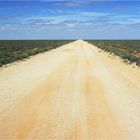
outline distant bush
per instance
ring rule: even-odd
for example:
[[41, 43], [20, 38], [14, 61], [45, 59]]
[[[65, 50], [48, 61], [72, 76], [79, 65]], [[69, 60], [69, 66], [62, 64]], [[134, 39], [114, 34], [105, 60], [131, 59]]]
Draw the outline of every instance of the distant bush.
[[72, 40], [1, 40], [0, 43], [0, 66], [13, 62], [17, 60], [19, 60], [30, 57], [30, 56], [47, 51], [51, 49], [56, 48], [62, 45], [72, 42]]
[[125, 60], [126, 63], [127, 61], [127, 60], [133, 63], [134, 61], [136, 64], [136, 65], [140, 66], [140, 56], [136, 55], [139, 54], [140, 54], [140, 40], [87, 40], [88, 42], [97, 46], [97, 47], [102, 49], [110, 53], [110, 54], [114, 54]]

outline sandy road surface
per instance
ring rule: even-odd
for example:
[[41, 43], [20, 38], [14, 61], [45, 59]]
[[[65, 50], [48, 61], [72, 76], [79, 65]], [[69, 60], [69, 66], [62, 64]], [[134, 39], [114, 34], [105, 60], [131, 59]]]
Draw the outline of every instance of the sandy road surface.
[[99, 51], [96, 47], [81, 40], [79, 40], [43, 54], [40, 54], [32, 57], [29, 60], [18, 63], [14, 63], [6, 68], [0, 69], [0, 140], [21, 140], [25, 139], [55, 140], [71, 139], [84, 140], [126, 140], [124, 139], [136, 140], [140, 140], [140, 69], [122, 63], [119, 58], [115, 57], [115, 59], [111, 58], [108, 54]]

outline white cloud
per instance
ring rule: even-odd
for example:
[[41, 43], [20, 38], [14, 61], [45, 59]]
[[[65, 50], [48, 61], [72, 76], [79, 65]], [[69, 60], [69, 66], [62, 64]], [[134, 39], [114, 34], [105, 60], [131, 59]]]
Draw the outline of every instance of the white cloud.
[[95, 11], [91, 12], [79, 12], [79, 15], [83, 16], [87, 16], [98, 17], [109, 16], [111, 14], [99, 12], [93, 12]]

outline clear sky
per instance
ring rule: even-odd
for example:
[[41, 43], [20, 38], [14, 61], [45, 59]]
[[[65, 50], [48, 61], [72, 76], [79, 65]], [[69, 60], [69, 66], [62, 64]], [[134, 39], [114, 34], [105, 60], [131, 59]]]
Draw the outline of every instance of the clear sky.
[[64, 0], [66, 1], [58, 0], [40, 0], [36, 1], [28, 0], [18, 0], [14, 1], [11, 0], [7, 1], [0, 1], [0, 39], [140, 39], [140, 1], [128, 1], [124, 0], [120, 1], [116, 0], [112, 0], [108, 1], [103, 0], [94, 1], [96, 0]]

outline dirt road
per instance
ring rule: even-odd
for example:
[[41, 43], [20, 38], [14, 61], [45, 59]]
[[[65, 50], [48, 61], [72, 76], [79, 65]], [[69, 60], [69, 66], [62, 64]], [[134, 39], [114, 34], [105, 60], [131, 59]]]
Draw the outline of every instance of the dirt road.
[[31, 140], [37, 139], [44, 140], [61, 140], [65, 139], [89, 140], [139, 140], [140, 138], [140, 69], [124, 64], [119, 58], [110, 56], [106, 53], [102, 51], [100, 52], [96, 47], [81, 40], [79, 40], [45, 53], [34, 56], [27, 60], [28, 61], [17, 62], [7, 67], [0, 70], [0, 140], [22, 140], [26, 139]]

